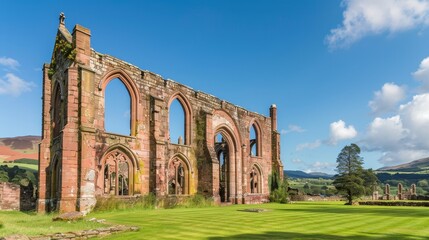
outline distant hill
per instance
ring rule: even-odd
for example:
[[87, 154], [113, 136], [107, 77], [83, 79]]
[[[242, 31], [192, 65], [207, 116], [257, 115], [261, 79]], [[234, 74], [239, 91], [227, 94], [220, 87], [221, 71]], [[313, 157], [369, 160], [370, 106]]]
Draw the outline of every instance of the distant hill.
[[412, 172], [416, 173], [418, 172], [425, 171], [429, 170], [429, 157], [425, 158], [417, 160], [407, 163], [394, 166], [386, 167], [381, 168], [376, 171], [401, 172]]
[[9, 162], [14, 161], [20, 159], [29, 159], [38, 160], [38, 145], [41, 139], [41, 136], [20, 136], [18, 137], [4, 138], [0, 138], [0, 162], [4, 161]]
[[328, 174], [320, 172], [315, 172], [307, 173], [302, 171], [296, 170], [284, 170], [284, 174], [286, 175], [290, 178], [316, 178], [316, 179], [320, 178], [329, 179], [333, 177], [333, 175]]

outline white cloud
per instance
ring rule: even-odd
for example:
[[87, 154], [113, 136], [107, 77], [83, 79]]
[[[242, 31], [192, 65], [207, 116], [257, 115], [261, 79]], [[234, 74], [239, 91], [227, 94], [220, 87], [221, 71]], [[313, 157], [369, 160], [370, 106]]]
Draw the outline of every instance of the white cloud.
[[14, 69], [15, 69], [20, 65], [18, 61], [14, 59], [6, 57], [0, 57], [0, 65], [2, 65], [9, 68]]
[[397, 149], [396, 151], [392, 151], [384, 152], [382, 156], [379, 160], [379, 162], [383, 164], [385, 166], [392, 166], [400, 164], [409, 162], [413, 160], [416, 160], [427, 157], [429, 156], [429, 151], [427, 150], [404, 149], [403, 149]]
[[376, 91], [374, 94], [374, 99], [368, 103], [373, 112], [377, 114], [384, 113], [392, 110], [395, 109], [396, 105], [405, 98], [405, 88], [397, 85], [393, 83], [385, 83], [380, 91]]
[[397, 111], [397, 115], [389, 118], [375, 118], [370, 125], [363, 141], [363, 149], [369, 151], [379, 151], [384, 154], [378, 161], [385, 165], [394, 165], [415, 160], [429, 156], [429, 93], [424, 94], [416, 95], [408, 103], [401, 105]]
[[418, 70], [413, 73], [413, 76], [422, 83], [422, 87], [421, 87], [423, 91], [429, 91], [429, 57], [426, 58], [422, 60], [418, 69]]
[[301, 151], [307, 149], [314, 149], [319, 147], [320, 145], [321, 147], [322, 142], [320, 140], [316, 140], [316, 141], [308, 143], [305, 143], [297, 145], [296, 150], [297, 151]]
[[336, 166], [336, 163], [332, 162], [324, 162], [316, 161], [316, 162], [309, 164], [308, 168], [304, 171], [308, 173], [311, 172], [332, 172], [333, 168]]
[[366, 138], [364, 144], [365, 149], [370, 150], [393, 150], [397, 149], [399, 143], [404, 139], [408, 132], [408, 130], [404, 129], [401, 119], [399, 115], [389, 118], [375, 118], [368, 128]]
[[301, 133], [307, 131], [301, 127], [297, 125], [288, 125], [288, 129], [287, 130], [283, 129], [279, 132], [282, 134], [287, 134], [293, 132]]
[[34, 86], [34, 84], [30, 82], [27, 82], [23, 80], [15, 75], [11, 73], [7, 73], [3, 78], [0, 78], [0, 95], [5, 94], [3, 95], [8, 95], [17, 96], [24, 92], [31, 91], [31, 90]]
[[393, 33], [408, 30], [420, 26], [429, 25], [429, 0], [343, 0], [342, 5], [346, 7], [343, 16], [343, 21], [341, 26], [331, 30], [330, 34], [325, 38], [329, 46], [334, 48], [347, 46], [356, 41], [368, 35], [373, 35], [383, 33]]
[[421, 148], [425, 149], [429, 149], [429, 93], [414, 96], [412, 100], [408, 103], [400, 106], [399, 112], [402, 117], [403, 125], [410, 130], [408, 135], [409, 141], [412, 146], [419, 149]]
[[293, 160], [292, 158], [292, 163], [299, 164], [303, 163], [302, 162], [302, 160], [298, 158], [294, 158]]
[[350, 139], [356, 137], [357, 133], [353, 125], [346, 126], [345, 122], [343, 120], [339, 120], [339, 121], [331, 123], [330, 126], [330, 135], [329, 144], [336, 145], [338, 141]]

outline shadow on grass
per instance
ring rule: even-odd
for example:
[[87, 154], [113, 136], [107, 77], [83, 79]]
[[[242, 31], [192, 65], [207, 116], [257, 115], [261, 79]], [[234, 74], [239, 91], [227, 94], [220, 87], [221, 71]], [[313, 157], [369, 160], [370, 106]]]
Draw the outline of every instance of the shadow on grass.
[[428, 208], [421, 207], [409, 208], [405, 209], [396, 207], [382, 207], [382, 208], [375, 206], [362, 206], [358, 207], [350, 206], [346, 206], [342, 207], [335, 208], [331, 207], [317, 207], [305, 209], [304, 208], [300, 209], [299, 208], [293, 209], [287, 208], [289, 209], [276, 209], [281, 211], [296, 212], [324, 213], [329, 214], [360, 214], [381, 215], [393, 217], [428, 217], [427, 210], [429, 210]]
[[211, 240], [234, 239], [305, 239], [307, 240], [312, 239], [316, 240], [321, 239], [351, 239], [355, 240], [356, 239], [360, 240], [369, 239], [398, 239], [405, 240], [427, 239], [429, 238], [402, 234], [382, 234], [360, 235], [342, 236], [322, 234], [311, 234], [301, 233], [279, 232], [265, 232], [267, 233], [255, 234], [243, 234], [225, 237], [213, 237], [207, 238]]

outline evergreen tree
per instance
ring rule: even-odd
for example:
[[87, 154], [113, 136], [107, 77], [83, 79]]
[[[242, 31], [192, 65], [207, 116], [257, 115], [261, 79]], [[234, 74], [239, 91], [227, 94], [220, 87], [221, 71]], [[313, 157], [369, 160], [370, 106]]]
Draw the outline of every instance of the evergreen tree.
[[361, 196], [365, 193], [365, 189], [364, 184], [365, 182], [363, 173], [364, 171], [362, 167], [363, 163], [363, 159], [360, 156], [360, 148], [356, 144], [352, 144], [343, 148], [337, 158], [337, 164], [338, 164], [336, 169], [338, 173], [335, 177], [333, 184], [339, 192], [344, 193], [350, 205], [353, 203], [353, 199], [355, 199]]
[[366, 169], [368, 170], [363, 170], [363, 175], [365, 191], [365, 195], [372, 195], [373, 192], [376, 191], [379, 183], [379, 181], [376, 175], [372, 169]]

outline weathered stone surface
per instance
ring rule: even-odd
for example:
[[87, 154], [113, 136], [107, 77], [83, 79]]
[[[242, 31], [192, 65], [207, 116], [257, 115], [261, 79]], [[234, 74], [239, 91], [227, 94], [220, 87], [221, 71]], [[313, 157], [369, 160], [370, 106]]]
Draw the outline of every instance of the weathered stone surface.
[[30, 240], [51, 240], [51, 237], [49, 236], [37, 236], [35, 237], [30, 237], [29, 236]]
[[83, 219], [84, 215], [83, 213], [74, 211], [75, 212], [69, 212], [61, 214], [58, 216], [53, 218], [53, 221], [75, 221]]
[[65, 240], [82, 239], [86, 239], [96, 237], [102, 237], [107, 236], [111, 234], [117, 234], [121, 232], [130, 231], [138, 231], [140, 228], [133, 226], [115, 225], [115, 226], [106, 227], [102, 228], [86, 230], [73, 232], [61, 233], [50, 234], [41, 236], [28, 237], [24, 235], [11, 235], [6, 237], [0, 238], [0, 240]]
[[14, 184], [15, 183], [4, 182], [0, 182], [0, 210], [20, 210], [20, 185]]
[[4, 237], [1, 237], [0, 240], [30, 240], [30, 238], [24, 235], [20, 234], [15, 234], [13, 235], [8, 236]]

